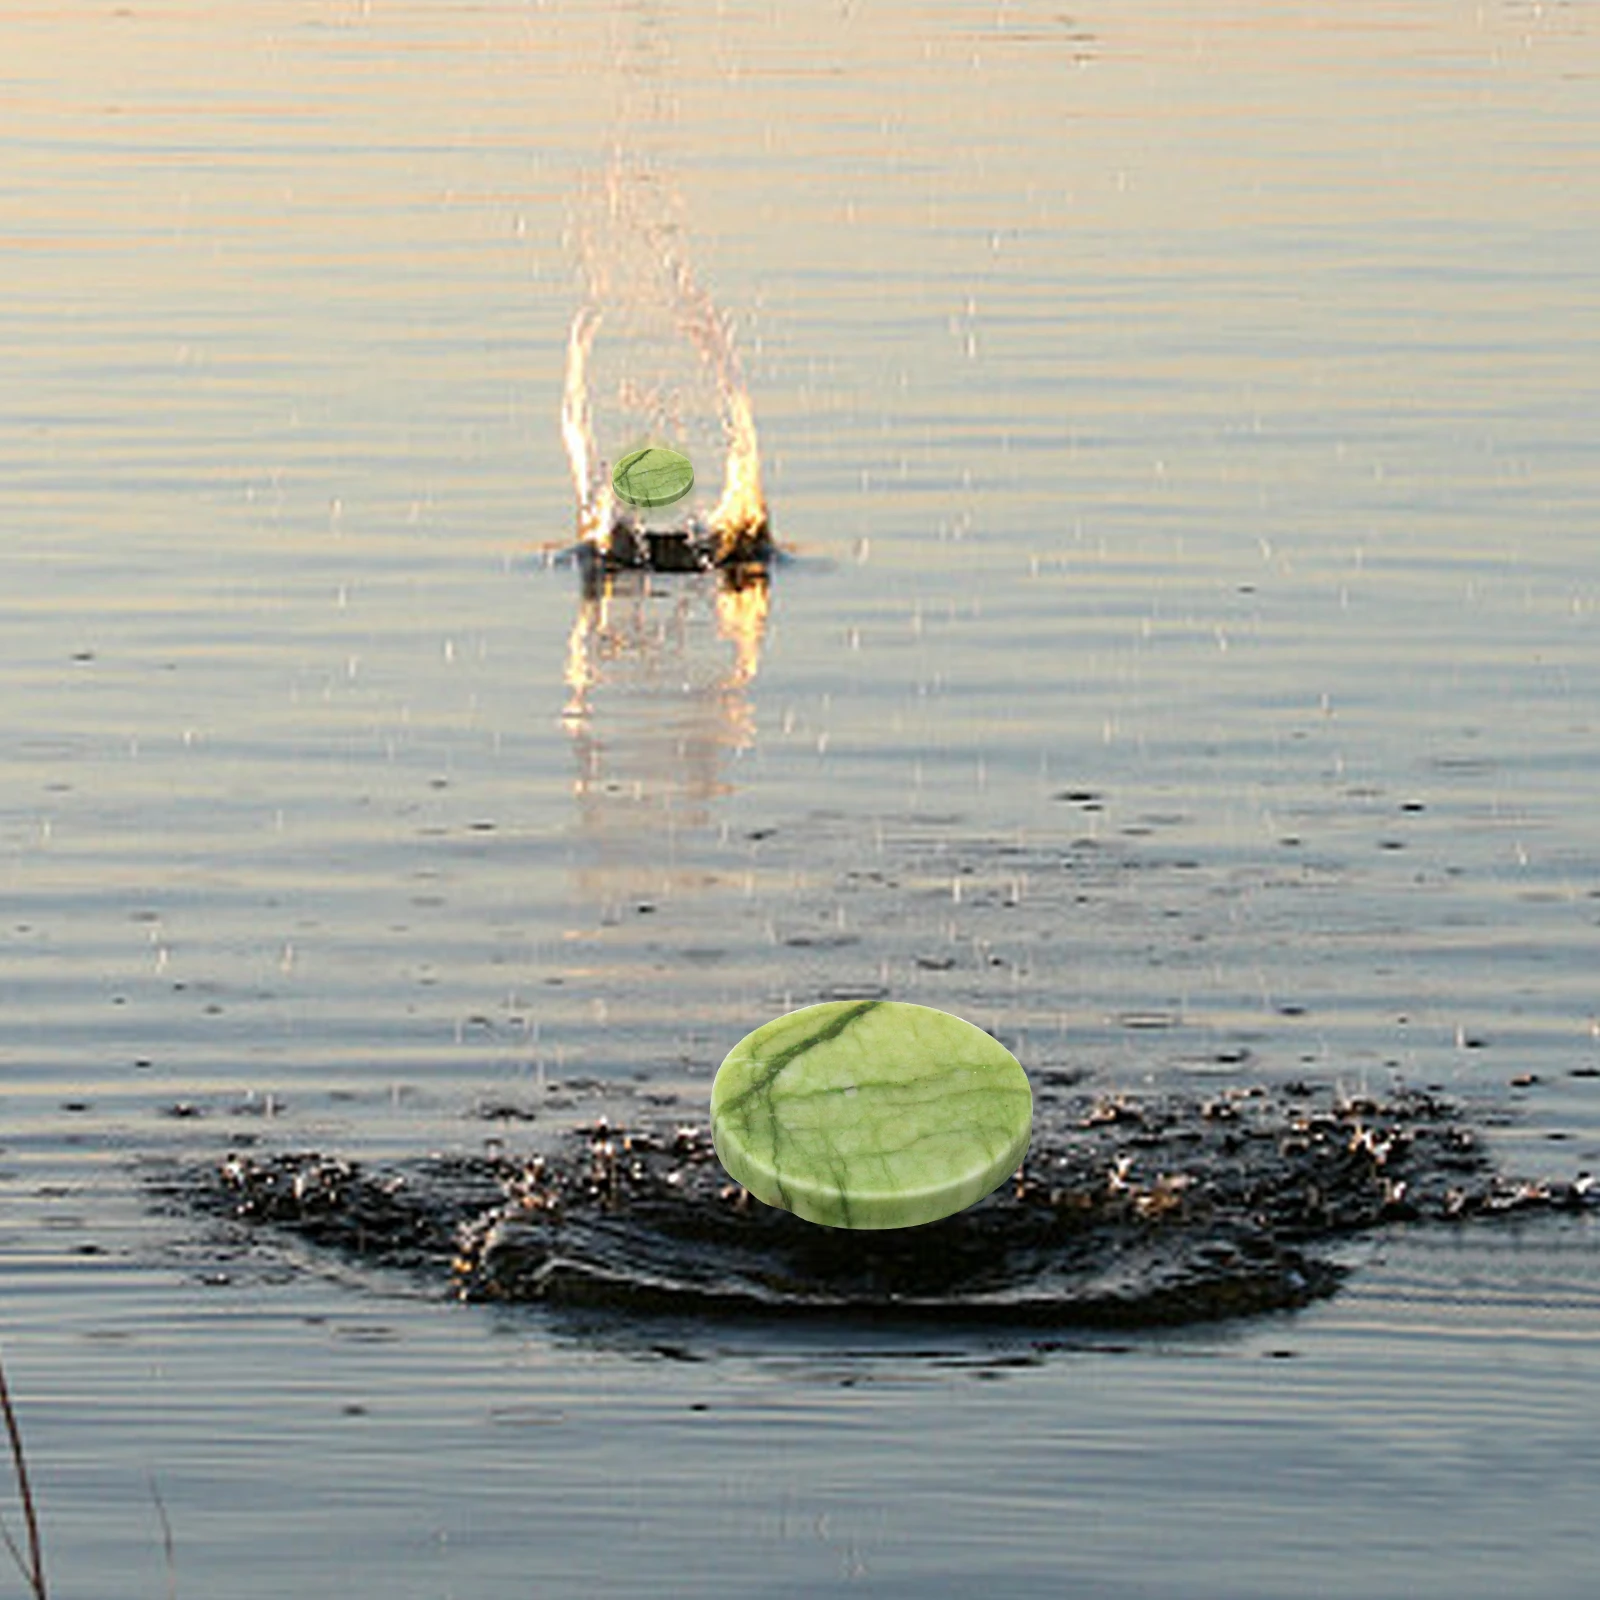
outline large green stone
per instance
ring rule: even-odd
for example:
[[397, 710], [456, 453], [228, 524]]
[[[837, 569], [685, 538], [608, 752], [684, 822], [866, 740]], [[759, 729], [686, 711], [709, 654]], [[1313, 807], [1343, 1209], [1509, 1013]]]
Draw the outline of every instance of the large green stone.
[[713, 1085], [710, 1119], [716, 1152], [728, 1173], [760, 1200], [817, 1223], [863, 1230], [908, 1227], [935, 1221], [978, 1202], [1017, 1169], [1029, 1145], [1033, 1097], [1025, 1074], [1013, 1055], [983, 1030], [956, 1016], [931, 1008], [888, 1000], [817, 1004], [780, 1016], [743, 1038], [724, 1059]]
[[688, 458], [677, 452], [661, 446], [648, 446], [625, 455], [617, 464], [613, 474], [613, 485], [618, 496], [632, 505], [640, 507], [656, 507], [674, 503], [689, 493], [694, 483], [693, 467]]

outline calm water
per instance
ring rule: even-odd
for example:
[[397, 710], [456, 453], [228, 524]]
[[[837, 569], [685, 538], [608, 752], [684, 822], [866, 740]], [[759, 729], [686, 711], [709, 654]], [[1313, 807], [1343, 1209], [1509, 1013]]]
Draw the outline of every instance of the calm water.
[[[1383, 1240], [1339, 1300], [1292, 1319], [1134, 1343], [896, 1342], [869, 1330], [642, 1329], [482, 1314], [293, 1257], [219, 1263], [200, 1229], [146, 1213], [139, 1163], [255, 1134], [271, 1144], [400, 1153], [527, 1137], [474, 1113], [593, 1077], [702, 1102], [726, 1048], [779, 1009], [861, 987], [952, 1009], [1004, 1034], [1030, 1069], [1075, 1066], [1103, 1085], [1292, 1077], [1439, 1083], [1494, 1116], [1508, 1165], [1562, 1174], [1600, 1162], [1600, 567], [1593, 545], [1600, 491], [1600, 9], [1592, 4], [1119, 5], [895, 3], [822, 7], [333, 0], [122, 8], [49, 0], [0, 18], [3, 424], [0, 428], [0, 1322], [63, 1595], [165, 1594], [157, 1483], [184, 1595], [279, 1596], [297, 1582], [383, 1596], [728, 1594], [1579, 1595], [1593, 1570], [1600, 1281], [1592, 1226]], [[623, 586], [601, 609], [543, 552], [571, 538], [574, 499], [555, 422], [584, 249], [613, 301], [597, 345], [597, 422], [612, 453], [626, 422], [617, 384], [708, 440], [697, 356], [660, 338], [627, 229], [595, 222], [619, 170], [738, 327], [776, 529], [799, 557], [774, 575], [765, 618], [694, 580]]]

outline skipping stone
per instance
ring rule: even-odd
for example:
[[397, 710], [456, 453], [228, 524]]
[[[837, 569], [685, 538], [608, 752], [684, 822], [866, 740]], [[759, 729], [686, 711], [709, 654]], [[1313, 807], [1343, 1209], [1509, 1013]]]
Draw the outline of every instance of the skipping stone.
[[618, 497], [635, 506], [648, 508], [673, 504], [689, 493], [694, 483], [693, 466], [686, 456], [665, 447], [652, 445], [629, 453], [618, 462], [613, 473], [613, 485]]
[[727, 1173], [759, 1200], [821, 1225], [858, 1229], [906, 1228], [935, 1221], [973, 1205], [1015, 1173], [1027, 1150], [1032, 1127], [1032, 1096], [1026, 1075], [1015, 1057], [984, 1030], [952, 1014], [910, 1003], [871, 1000], [822, 1003], [784, 1014], [750, 1033], [732, 1049], [717, 1072], [711, 1096], [711, 1127], [716, 1152]]

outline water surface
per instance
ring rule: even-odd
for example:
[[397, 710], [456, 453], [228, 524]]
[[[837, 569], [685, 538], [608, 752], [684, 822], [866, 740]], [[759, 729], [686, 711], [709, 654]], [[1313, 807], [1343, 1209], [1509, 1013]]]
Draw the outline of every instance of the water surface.
[[[1350, 1593], [1577, 1595], [1595, 1554], [1579, 1489], [1594, 1463], [1593, 1234], [1584, 1223], [1378, 1246], [1341, 1299], [1290, 1319], [1133, 1344], [894, 1346], [859, 1328], [757, 1338], [494, 1318], [305, 1259], [217, 1261], [213, 1242], [143, 1209], [138, 1163], [261, 1141], [400, 1155], [522, 1136], [485, 1103], [557, 1114], [574, 1078], [702, 1103], [726, 1048], [777, 1010], [856, 990], [944, 1006], [1003, 1034], [1030, 1070], [1083, 1070], [1092, 1088], [1317, 1076], [1345, 1084], [1436, 1083], [1498, 1121], [1496, 1148], [1518, 1171], [1569, 1173], [1600, 1161], [1597, 564], [1597, 17], [1592, 4], [1098, 7], [906, 2], [830, 8], [332, 2], [110, 8], [51, 0], [0, 22], [5, 393], [0, 443], [0, 1261], [6, 1358], [34, 1457], [61, 1592], [163, 1592], [154, 1473], [177, 1540], [180, 1593], [279, 1594], [298, 1577], [380, 1594], [660, 1594], [664, 1568], [709, 1593], [1285, 1594]], [[742, 608], [705, 580], [624, 583], [601, 607], [542, 555], [575, 527], [556, 415], [592, 200], [619, 158], [648, 175], [697, 275], [737, 324], [776, 532], [800, 557]], [[596, 352], [601, 445], [622, 378], [679, 398], [691, 436], [709, 439], [697, 356], [666, 344], [636, 299]]]

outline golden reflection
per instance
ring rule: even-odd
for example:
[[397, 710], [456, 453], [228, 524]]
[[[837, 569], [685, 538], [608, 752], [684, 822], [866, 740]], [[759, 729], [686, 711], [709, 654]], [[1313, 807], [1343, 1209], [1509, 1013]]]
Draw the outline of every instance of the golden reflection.
[[693, 875], [674, 866], [674, 841], [679, 832], [711, 824], [716, 800], [734, 790], [728, 767], [756, 741], [755, 715], [747, 690], [758, 670], [770, 603], [769, 575], [763, 566], [741, 566], [707, 573], [666, 576], [641, 570], [589, 571], [568, 642], [565, 675], [568, 694], [561, 718], [572, 742], [577, 767], [573, 785], [580, 833], [597, 845], [592, 864], [578, 873], [583, 889], [603, 900], [687, 888]]
[[759, 665], [759, 653], [770, 602], [768, 578], [764, 569], [746, 569], [740, 577], [730, 571], [730, 580], [720, 586], [716, 598], [719, 632], [735, 646], [734, 682], [741, 686], [754, 678]]

